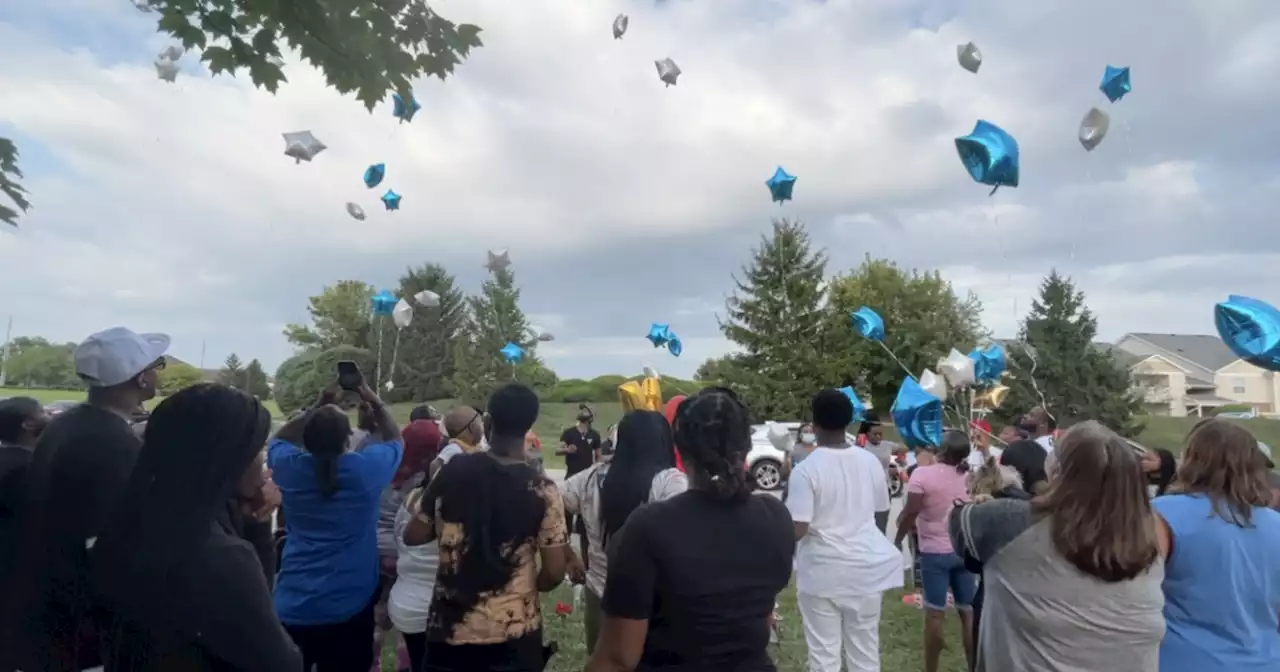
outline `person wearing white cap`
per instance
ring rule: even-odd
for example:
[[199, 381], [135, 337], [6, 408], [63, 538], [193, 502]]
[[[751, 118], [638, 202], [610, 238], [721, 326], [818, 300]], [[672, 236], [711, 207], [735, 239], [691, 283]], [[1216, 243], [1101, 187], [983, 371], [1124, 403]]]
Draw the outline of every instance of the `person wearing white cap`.
[[23, 588], [16, 602], [27, 628], [23, 638], [34, 658], [26, 669], [84, 670], [100, 664], [94, 627], [99, 606], [94, 603], [89, 586], [91, 550], [113, 506], [126, 486], [142, 444], [131, 428], [131, 412], [157, 394], [159, 372], [171, 339], [163, 334], [139, 334], [120, 326], [91, 335], [73, 351], [76, 374], [88, 385], [88, 402], [54, 417], [37, 442], [28, 473], [27, 504], [23, 513], [24, 543], [18, 559], [14, 585]]

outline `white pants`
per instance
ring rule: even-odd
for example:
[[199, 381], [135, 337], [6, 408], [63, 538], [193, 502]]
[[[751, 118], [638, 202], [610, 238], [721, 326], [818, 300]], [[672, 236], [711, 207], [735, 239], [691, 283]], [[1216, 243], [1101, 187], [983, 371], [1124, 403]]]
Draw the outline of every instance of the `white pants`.
[[882, 604], [882, 593], [876, 593], [868, 596], [829, 598], [799, 593], [798, 603], [808, 650], [808, 672], [840, 672], [842, 645], [847, 672], [880, 672], [879, 639], [878, 631]]

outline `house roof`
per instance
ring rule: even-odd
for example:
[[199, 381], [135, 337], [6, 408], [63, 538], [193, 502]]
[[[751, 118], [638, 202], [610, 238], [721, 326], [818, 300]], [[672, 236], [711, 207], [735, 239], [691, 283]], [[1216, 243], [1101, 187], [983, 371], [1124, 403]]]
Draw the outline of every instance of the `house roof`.
[[1131, 333], [1129, 335], [1208, 370], [1215, 371], [1239, 359], [1216, 335], [1194, 335], [1147, 333]]
[[1217, 396], [1211, 392], [1205, 392], [1191, 391], [1186, 395], [1187, 401], [1208, 406], [1216, 406], [1238, 404], [1238, 401], [1232, 400]]

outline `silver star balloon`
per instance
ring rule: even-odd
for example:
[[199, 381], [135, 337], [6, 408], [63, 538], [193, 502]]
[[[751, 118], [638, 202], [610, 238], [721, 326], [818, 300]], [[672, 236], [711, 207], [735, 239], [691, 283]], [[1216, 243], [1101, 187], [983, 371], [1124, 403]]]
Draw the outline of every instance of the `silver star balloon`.
[[165, 59], [176, 62], [185, 54], [185, 50], [181, 47], [176, 45], [170, 45], [160, 52], [157, 57], [159, 59]]
[[979, 49], [972, 41], [968, 43], [957, 47], [958, 61], [961, 66], [972, 73], [977, 73], [982, 63], [982, 55]]
[[487, 252], [488, 259], [485, 267], [492, 273], [497, 273], [506, 270], [510, 265], [509, 253], [505, 248], [496, 253], [492, 251]]
[[153, 10], [149, 0], [133, 0], [133, 5], [140, 11], [147, 13], [151, 13]]
[[1086, 151], [1091, 151], [1097, 147], [1105, 137], [1109, 129], [1109, 116], [1103, 111], [1095, 107], [1088, 111], [1081, 122], [1078, 133], [1078, 139]]
[[310, 131], [299, 131], [301, 132], [284, 133], [283, 136], [286, 143], [285, 155], [295, 158], [296, 162], [306, 161], [310, 162], [314, 156], [327, 148], [324, 144], [317, 139]]
[[358, 205], [349, 201], [346, 205], [346, 211], [351, 217], [359, 221], [365, 221], [366, 216], [362, 208]]
[[677, 84], [677, 79], [683, 73], [676, 63], [670, 57], [659, 61], [655, 61], [656, 68], [661, 81], [665, 83], [667, 87]]
[[624, 14], [618, 14], [612, 25], [612, 31], [615, 39], [620, 39], [627, 31], [629, 24], [629, 17]]
[[154, 63], [157, 73], [158, 78], [170, 83], [174, 83], [179, 72], [179, 68], [175, 61], [164, 58], [159, 58]]

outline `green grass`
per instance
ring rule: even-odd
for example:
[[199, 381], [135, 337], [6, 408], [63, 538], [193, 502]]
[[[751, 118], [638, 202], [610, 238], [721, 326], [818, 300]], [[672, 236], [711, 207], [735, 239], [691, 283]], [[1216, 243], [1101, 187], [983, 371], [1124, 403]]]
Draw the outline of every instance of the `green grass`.
[[[903, 605], [903, 591], [889, 591], [885, 596], [880, 625], [881, 665], [884, 670], [922, 670], [924, 666], [922, 643], [923, 612], [916, 607]], [[581, 610], [564, 617], [555, 615], [556, 602], [572, 603], [572, 591], [567, 585], [543, 596], [544, 642], [558, 642], [558, 652], [547, 668], [550, 672], [579, 672], [584, 668], [587, 658]], [[805, 672], [807, 652], [794, 587], [789, 585], [779, 596], [780, 607], [779, 642], [770, 649], [779, 672]], [[967, 669], [959, 639], [958, 622], [952, 615], [946, 632], [948, 647], [941, 658], [940, 672], [963, 672]], [[394, 650], [389, 646], [383, 658], [383, 672], [396, 672]]]

